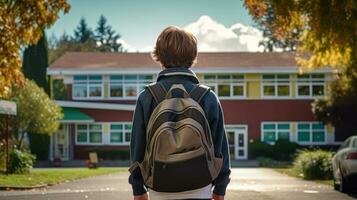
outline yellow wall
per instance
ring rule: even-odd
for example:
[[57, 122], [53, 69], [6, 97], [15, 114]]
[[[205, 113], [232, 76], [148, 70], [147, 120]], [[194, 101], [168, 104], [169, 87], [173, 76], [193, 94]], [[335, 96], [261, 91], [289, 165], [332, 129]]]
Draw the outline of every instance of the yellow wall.
[[103, 86], [104, 90], [104, 98], [108, 98], [109, 96], [109, 86], [107, 81], [104, 81], [103, 85], [105, 86]]
[[296, 86], [297, 75], [296, 74], [292, 74], [290, 75], [291, 83], [291, 95], [294, 99], [297, 95]]
[[247, 93], [247, 95], [246, 93], [248, 100], [249, 98], [251, 99], [256, 98], [260, 98], [260, 87], [261, 75], [259, 74], [245, 74]]

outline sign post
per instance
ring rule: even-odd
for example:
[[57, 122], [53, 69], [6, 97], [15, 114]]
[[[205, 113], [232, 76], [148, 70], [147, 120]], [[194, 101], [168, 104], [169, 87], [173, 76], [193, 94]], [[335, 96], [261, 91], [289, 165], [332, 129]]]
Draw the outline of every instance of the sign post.
[[14, 102], [2, 100], [0, 100], [0, 115], [5, 115], [5, 140], [6, 148], [5, 146], [6, 152], [5, 164], [6, 166], [6, 175], [8, 175], [9, 169], [9, 117], [10, 115], [14, 116], [17, 115], [17, 110], [16, 103]]

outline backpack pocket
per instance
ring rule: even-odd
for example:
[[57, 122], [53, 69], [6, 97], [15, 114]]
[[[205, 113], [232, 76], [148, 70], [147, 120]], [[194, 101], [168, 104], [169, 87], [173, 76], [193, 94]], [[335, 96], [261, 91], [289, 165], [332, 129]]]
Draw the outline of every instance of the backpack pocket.
[[194, 150], [186, 152], [169, 155], [165, 160], [157, 159], [154, 162], [153, 188], [152, 189], [159, 192], [179, 192], [197, 189], [206, 186], [212, 182], [211, 174], [208, 166], [206, 154], [203, 148], [201, 148]]

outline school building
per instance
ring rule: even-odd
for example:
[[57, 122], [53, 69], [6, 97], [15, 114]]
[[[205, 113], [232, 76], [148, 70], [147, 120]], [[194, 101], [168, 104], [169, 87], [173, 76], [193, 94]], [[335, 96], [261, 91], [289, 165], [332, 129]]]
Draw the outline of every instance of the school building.
[[[259, 53], [237, 52], [222, 52], [218, 53], [199, 53], [197, 63], [192, 69], [199, 78], [200, 82], [211, 87], [219, 97], [224, 113], [226, 130], [232, 159], [248, 159], [248, 144], [256, 139], [269, 143], [273, 143], [280, 138], [285, 138], [302, 145], [333, 145], [338, 144], [346, 138], [346, 134], [316, 120], [312, 112], [311, 104], [315, 98], [325, 98], [329, 81], [333, 81], [337, 71], [327, 68], [323, 68], [301, 74], [295, 60], [295, 53]], [[79, 160], [88, 159], [88, 153], [97, 150], [109, 151], [128, 150], [130, 140], [131, 122], [137, 96], [146, 85], [155, 81], [157, 75], [160, 70], [160, 66], [152, 60], [149, 53], [125, 53], [69, 52], [58, 59], [47, 70], [48, 75], [55, 79], [63, 79], [67, 92], [67, 100], [56, 100], [63, 109], [64, 117], [61, 121], [61, 130], [51, 136], [50, 160], [59, 157], [63, 160]]]

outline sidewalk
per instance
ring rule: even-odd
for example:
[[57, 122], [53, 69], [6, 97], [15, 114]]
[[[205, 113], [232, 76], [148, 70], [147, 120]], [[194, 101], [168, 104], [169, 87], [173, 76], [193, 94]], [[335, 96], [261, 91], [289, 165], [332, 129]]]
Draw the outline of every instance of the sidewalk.
[[[249, 200], [258, 199], [271, 200], [275, 199], [280, 200], [314, 200], [318, 199], [327, 200], [348, 200], [356, 198], [335, 191], [329, 186], [318, 184], [314, 182], [302, 180], [278, 173], [273, 170], [264, 168], [234, 168], [232, 171], [232, 179], [228, 189], [226, 199], [231, 200], [236, 200], [240, 199]], [[103, 200], [130, 200], [132, 199], [130, 186], [127, 181], [129, 173], [117, 173], [115, 174], [107, 175], [83, 179], [53, 186], [46, 189], [42, 189], [30, 191], [20, 191], [0, 192], [0, 199], [13, 200], [11, 199], [46, 200], [78, 200], [82, 199]]]

